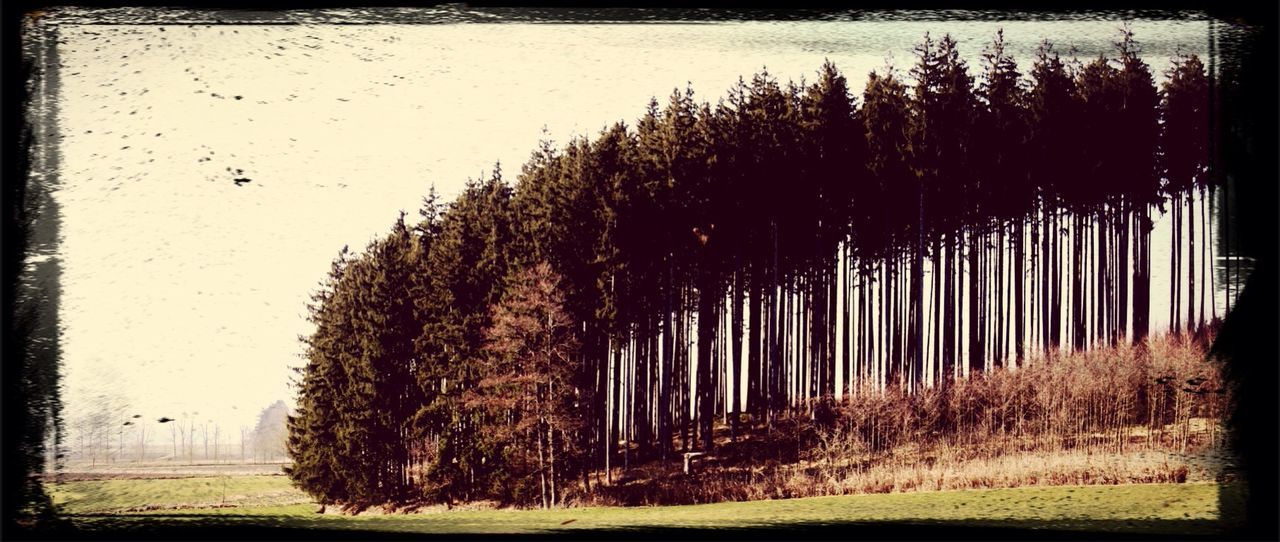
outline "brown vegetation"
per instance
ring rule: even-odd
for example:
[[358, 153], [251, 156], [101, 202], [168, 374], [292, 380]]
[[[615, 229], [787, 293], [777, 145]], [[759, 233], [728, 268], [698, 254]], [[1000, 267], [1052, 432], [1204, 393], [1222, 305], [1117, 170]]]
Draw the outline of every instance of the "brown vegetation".
[[1024, 365], [999, 369], [976, 378], [955, 380], [954, 385], [915, 392], [861, 390], [842, 400], [822, 399], [777, 420], [771, 427], [743, 423], [738, 437], [731, 440], [728, 425], [717, 428], [717, 453], [702, 458], [703, 464], [694, 475], [683, 475], [680, 460], [655, 461], [615, 470], [612, 484], [600, 484], [590, 496], [572, 495], [567, 501], [619, 505], [681, 504], [845, 494], [1052, 485], [1167, 483], [1220, 479], [1226, 476], [1221, 424], [1229, 405], [1218, 362], [1206, 358], [1205, 337], [1154, 337], [1144, 343], [1028, 360]]

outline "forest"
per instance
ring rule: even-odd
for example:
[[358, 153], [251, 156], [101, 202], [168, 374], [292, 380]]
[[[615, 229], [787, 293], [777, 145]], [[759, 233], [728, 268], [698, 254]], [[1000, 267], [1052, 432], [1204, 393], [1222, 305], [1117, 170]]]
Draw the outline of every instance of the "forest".
[[[813, 82], [782, 83], [765, 71], [741, 80], [714, 103], [697, 101], [691, 87], [651, 101], [634, 126], [619, 122], [559, 146], [545, 139], [510, 183], [498, 165], [447, 204], [431, 189], [415, 219], [402, 212], [389, 231], [359, 252], [343, 247], [307, 307], [315, 332], [303, 339], [307, 361], [297, 369], [298, 406], [288, 425], [289, 477], [319, 502], [359, 508], [392, 503], [493, 501], [520, 506], [563, 506], [586, 500], [646, 462], [678, 464], [686, 451], [714, 458], [725, 443], [751, 439], [776, 458], [783, 447], [814, 448], [837, 434], [853, 435], [873, 453], [924, 440], [958, 444], [998, 434], [1002, 446], [1072, 446], [1091, 434], [1122, 451], [1128, 426], [1181, 427], [1167, 441], [1187, 447], [1192, 418], [1222, 416], [1226, 399], [1220, 380], [1164, 340], [1203, 344], [1216, 322], [1212, 201], [1219, 182], [1212, 168], [1212, 78], [1197, 56], [1176, 57], [1159, 89], [1133, 35], [1125, 31], [1109, 57], [1070, 59], [1045, 40], [1025, 69], [1006, 52], [1002, 33], [985, 46], [978, 66], [968, 67], [951, 36], [922, 38], [908, 73], [877, 69], [858, 92], [830, 61], [820, 67]], [[1152, 223], [1156, 213], [1171, 213], [1173, 234], [1168, 261], [1153, 259]], [[1152, 306], [1152, 269], [1167, 266], [1170, 306]], [[1167, 311], [1168, 326], [1152, 327], [1152, 311]]]

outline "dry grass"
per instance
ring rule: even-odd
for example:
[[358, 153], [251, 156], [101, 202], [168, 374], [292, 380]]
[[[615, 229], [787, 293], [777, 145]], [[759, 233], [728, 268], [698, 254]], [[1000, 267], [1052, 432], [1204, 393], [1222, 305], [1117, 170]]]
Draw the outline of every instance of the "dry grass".
[[733, 443], [722, 427], [717, 453], [705, 457], [701, 471], [689, 477], [681, 473], [679, 454], [666, 461], [653, 461], [615, 472], [614, 483], [603, 485], [588, 495], [573, 495], [573, 502], [610, 505], [668, 505], [832, 495], [1039, 486], [1220, 481], [1231, 478], [1221, 425], [1229, 404], [1218, 363], [1205, 358], [1205, 338], [1160, 337], [1137, 346], [1124, 345], [1075, 354], [1033, 359], [1022, 365], [910, 394], [894, 389], [881, 392], [864, 389], [841, 401], [819, 399], [765, 427], [752, 427]]
[[586, 503], [598, 505], [668, 505], [857, 494], [898, 493], [902, 492], [1074, 485], [1108, 485], [1146, 483], [1179, 483], [1224, 480], [1222, 465], [1198, 457], [1159, 451], [1136, 451], [1118, 454], [1080, 450], [1052, 452], [1022, 452], [987, 458], [940, 457], [910, 450], [905, 450], [881, 459], [834, 463], [810, 461], [787, 465], [709, 468], [692, 476], [682, 476], [676, 468], [663, 471], [652, 468], [630, 480], [598, 489]]

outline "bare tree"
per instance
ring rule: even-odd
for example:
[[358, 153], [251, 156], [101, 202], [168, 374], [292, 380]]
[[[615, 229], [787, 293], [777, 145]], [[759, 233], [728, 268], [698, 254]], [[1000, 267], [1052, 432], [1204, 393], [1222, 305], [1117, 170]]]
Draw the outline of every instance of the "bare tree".
[[140, 417], [140, 415], [135, 415], [135, 423], [138, 428], [139, 437], [138, 444], [138, 462], [143, 462], [145, 458], [146, 430], [145, 422]]
[[179, 429], [177, 424], [172, 424], [174, 425], [170, 425], [171, 435], [173, 443], [173, 448], [171, 456], [171, 461], [176, 461], [178, 457], [178, 443]]

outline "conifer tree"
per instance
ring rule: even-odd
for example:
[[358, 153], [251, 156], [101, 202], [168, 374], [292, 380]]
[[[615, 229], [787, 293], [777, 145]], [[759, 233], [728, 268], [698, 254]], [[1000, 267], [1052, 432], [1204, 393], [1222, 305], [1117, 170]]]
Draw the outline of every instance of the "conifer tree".
[[[866, 126], [867, 169], [877, 188], [867, 192], [868, 201], [881, 202], [873, 208], [869, 204], [860, 216], [863, 234], [862, 249], [867, 260], [878, 259], [881, 273], [877, 298], [883, 303], [891, 292], [884, 275], [885, 268], [896, 259], [898, 246], [907, 239], [908, 217], [918, 218], [919, 191], [915, 189], [919, 181], [911, 165], [910, 106], [905, 87], [890, 69], [884, 76], [872, 71], [864, 92], [862, 116]], [[880, 319], [875, 342], [878, 346], [874, 362], [877, 367], [876, 376], [883, 385], [896, 380], [898, 371], [887, 355], [885, 320]]]
[[[1151, 207], [1159, 201], [1160, 181], [1158, 160], [1159, 138], [1159, 97], [1149, 68], [1139, 55], [1139, 47], [1131, 30], [1127, 26], [1123, 31], [1121, 41], [1116, 44], [1120, 64], [1118, 81], [1123, 105], [1118, 119], [1119, 132], [1124, 139], [1123, 156], [1115, 170], [1107, 173], [1120, 180], [1123, 221], [1119, 228], [1119, 268], [1127, 270], [1132, 268], [1133, 297], [1135, 301], [1135, 311], [1145, 316], [1150, 311], [1150, 236], [1153, 226], [1149, 215]], [[1129, 284], [1130, 273], [1118, 273], [1119, 314], [1128, 314]], [[1128, 335], [1126, 319], [1119, 318], [1117, 336]], [[1130, 252], [1137, 258], [1131, 266], [1129, 259]]]
[[417, 357], [421, 362], [417, 377], [423, 396], [433, 399], [420, 405], [415, 420], [420, 432], [432, 443], [424, 461], [426, 496], [446, 502], [475, 496], [477, 473], [483, 482], [484, 451], [475, 445], [475, 429], [484, 422], [480, 415], [465, 408], [460, 399], [462, 393], [474, 386], [477, 376], [473, 361], [480, 358], [484, 330], [489, 324], [488, 307], [497, 301], [505, 287], [509, 243], [513, 239], [511, 221], [511, 191], [496, 168], [493, 174], [482, 182], [472, 181], [443, 214], [426, 258], [425, 272], [430, 279], [431, 299], [420, 300], [419, 305], [438, 310], [439, 318], [425, 322], [416, 345]]
[[1058, 230], [1063, 190], [1081, 178], [1077, 168], [1081, 161], [1072, 153], [1088, 135], [1080, 132], [1077, 123], [1079, 108], [1076, 99], [1076, 86], [1065, 65], [1050, 43], [1046, 41], [1039, 47], [1031, 72], [1033, 82], [1029, 98], [1029, 111], [1032, 122], [1030, 153], [1034, 158], [1032, 174], [1037, 189], [1038, 213], [1032, 221], [1033, 276], [1037, 284], [1033, 288], [1036, 310], [1033, 316], [1039, 345], [1046, 352], [1056, 349], [1060, 343], [1061, 317], [1060, 278]]
[[[1176, 226], [1180, 221], [1184, 197], [1189, 207], [1197, 190], [1202, 194], [1208, 184], [1209, 148], [1209, 83], [1202, 63], [1195, 55], [1175, 58], [1162, 88], [1160, 110], [1163, 120], [1160, 146], [1161, 165], [1166, 180], [1162, 190], [1171, 200]], [[1186, 319], [1187, 324], [1204, 321], [1202, 306], [1198, 316], [1194, 316], [1196, 291], [1195, 272], [1195, 214], [1192, 206], [1185, 236], [1188, 241], [1191, 257], [1187, 274], [1189, 297]], [[1184, 239], [1183, 231], [1175, 230], [1173, 239]], [[1175, 273], [1173, 282], [1176, 288], [1181, 279], [1180, 273]], [[1208, 224], [1201, 224], [1202, 231]], [[1201, 284], [1201, 289], [1209, 285]]]
[[[1025, 354], [1026, 318], [1023, 309], [1025, 305], [1024, 270], [1025, 252], [1024, 233], [1028, 215], [1033, 211], [1035, 194], [1029, 171], [1030, 163], [1027, 151], [1030, 127], [1028, 123], [1027, 97], [1016, 62], [1006, 51], [1002, 29], [983, 54], [983, 76], [977, 92], [985, 104], [974, 136], [975, 150], [981, 157], [977, 163], [987, 163], [987, 190], [983, 195], [998, 224], [998, 235], [1003, 238], [1007, 227], [1012, 253], [1011, 285], [1013, 293], [1007, 297], [1002, 290], [1005, 254], [1003, 239], [997, 240], [996, 247], [1000, 254], [997, 265], [997, 314], [1012, 314], [1013, 334], [1011, 346], [1001, 339], [996, 346], [995, 365], [999, 366], [1011, 350], [1016, 361], [1021, 362]], [[996, 328], [1008, 329], [1007, 321], [997, 318]], [[1012, 304], [1011, 311], [1004, 308], [1006, 301]]]
[[325, 281], [308, 306], [310, 320], [316, 327], [316, 332], [302, 340], [307, 347], [306, 364], [301, 368], [296, 413], [288, 418], [287, 449], [293, 463], [284, 470], [295, 485], [324, 505], [346, 501], [348, 497], [342, 467], [339, 462], [340, 450], [336, 435], [336, 428], [340, 422], [337, 407], [342, 398], [339, 394], [347, 385], [338, 357], [351, 327], [345, 323], [344, 313], [337, 305], [336, 292], [343, 284], [343, 275], [351, 260], [345, 246], [333, 263]]

